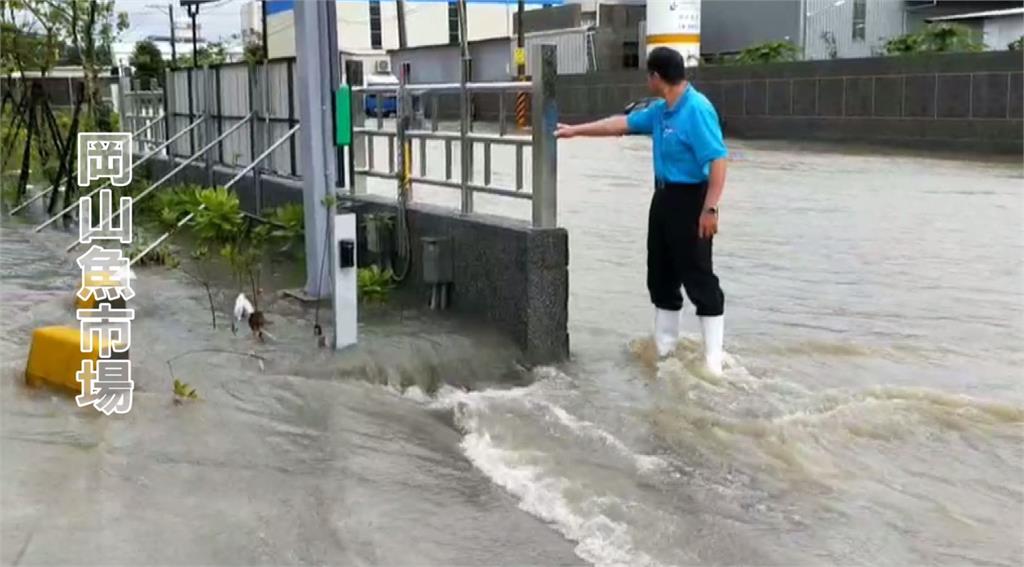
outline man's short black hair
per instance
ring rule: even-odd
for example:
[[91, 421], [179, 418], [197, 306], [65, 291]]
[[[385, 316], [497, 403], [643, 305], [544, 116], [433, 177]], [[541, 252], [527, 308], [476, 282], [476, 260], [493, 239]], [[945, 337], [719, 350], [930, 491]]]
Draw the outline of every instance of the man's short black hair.
[[663, 80], [672, 85], [677, 85], [685, 79], [685, 61], [681, 54], [677, 51], [668, 47], [661, 46], [652, 50], [648, 56], [646, 65], [648, 73], [655, 73]]

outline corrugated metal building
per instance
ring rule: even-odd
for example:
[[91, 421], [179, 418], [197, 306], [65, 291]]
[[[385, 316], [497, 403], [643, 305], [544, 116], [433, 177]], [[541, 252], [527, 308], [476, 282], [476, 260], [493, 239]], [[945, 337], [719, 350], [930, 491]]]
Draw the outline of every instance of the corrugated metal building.
[[906, 26], [905, 3], [901, 0], [705, 0], [702, 4], [701, 37], [703, 54], [725, 54], [736, 53], [750, 46], [769, 41], [788, 41], [794, 44], [806, 59], [851, 58], [866, 57], [881, 53], [888, 40], [903, 34]]
[[[409, 83], [445, 83], [458, 82], [460, 78], [460, 47], [456, 45], [440, 45], [416, 47], [389, 51], [392, 72], [397, 74], [403, 63], [410, 63]], [[508, 37], [470, 42], [469, 47], [471, 62], [472, 81], [504, 81], [509, 79], [515, 71], [512, 67], [512, 40]]]
[[[531, 74], [535, 66], [539, 65], [540, 45], [551, 44], [558, 46], [558, 73], [563, 75], [584, 73], [593, 68], [593, 50], [588, 51], [587, 43], [592, 33], [585, 28], [529, 33], [525, 34], [525, 47], [527, 54], [527, 75]], [[402, 63], [410, 62], [410, 83], [431, 83], [458, 82], [460, 78], [460, 46], [447, 44], [408, 48], [404, 50], [392, 50], [388, 52], [391, 62], [392, 72], [396, 73]], [[472, 81], [504, 81], [513, 78], [516, 71], [514, 63], [515, 39], [510, 37], [469, 42]]]
[[555, 45], [557, 49], [558, 74], [578, 74], [585, 73], [596, 68], [593, 46], [593, 32], [585, 28], [579, 28], [536, 32], [524, 34], [525, 47], [527, 54], [527, 62], [526, 69], [527, 75], [531, 75], [540, 63], [541, 45]]
[[847, 0], [841, 4], [836, 0], [804, 0], [804, 18], [806, 59], [812, 59], [868, 57], [883, 54], [886, 41], [905, 33], [904, 3], [897, 0]]

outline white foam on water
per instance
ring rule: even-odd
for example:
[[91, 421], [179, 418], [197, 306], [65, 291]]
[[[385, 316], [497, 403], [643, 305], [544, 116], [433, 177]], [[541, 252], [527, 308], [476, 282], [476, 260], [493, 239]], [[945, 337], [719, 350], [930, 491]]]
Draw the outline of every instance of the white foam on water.
[[646, 554], [634, 549], [628, 526], [596, 511], [585, 513], [567, 499], [566, 494], [572, 486], [572, 481], [564, 477], [552, 476], [540, 468], [523, 462], [521, 453], [498, 448], [487, 433], [480, 432], [476, 412], [484, 408], [478, 407], [456, 412], [457, 422], [467, 433], [460, 444], [468, 459], [492, 481], [519, 499], [519, 508], [547, 522], [567, 538], [577, 542], [574, 552], [581, 558], [599, 566], [654, 566], [659, 564]]
[[406, 398], [424, 404], [429, 404], [432, 400], [419, 386], [413, 385], [400, 392], [401, 395]]
[[535, 403], [542, 405], [558, 418], [560, 422], [580, 436], [589, 437], [595, 437], [614, 449], [624, 456], [631, 458], [640, 472], [651, 472], [668, 468], [668, 463], [659, 457], [652, 455], [637, 454], [632, 451], [618, 438], [591, 422], [577, 418], [560, 406], [544, 401], [536, 401]]
[[[614, 508], [623, 503], [616, 498], [607, 496], [588, 498], [583, 501], [573, 501], [569, 496], [577, 486], [572, 479], [531, 463], [532, 456], [529, 451], [511, 450], [501, 447], [484, 428], [480, 418], [495, 410], [494, 406], [512, 402], [530, 408], [539, 408], [577, 435], [601, 440], [604, 444], [633, 461], [640, 473], [666, 468], [668, 463], [655, 456], [634, 454], [621, 440], [594, 424], [578, 418], [556, 404], [540, 399], [544, 383], [539, 381], [525, 387], [468, 392], [444, 385], [428, 403], [431, 408], [454, 411], [456, 425], [465, 433], [460, 445], [470, 462], [493, 482], [517, 498], [521, 509], [546, 522], [565, 537], [577, 543], [574, 551], [580, 558], [599, 566], [654, 566], [661, 565], [647, 554], [636, 549], [627, 524], [610, 518], [601, 511], [607, 507]], [[411, 388], [402, 393], [411, 400], [422, 401], [426, 395]]]

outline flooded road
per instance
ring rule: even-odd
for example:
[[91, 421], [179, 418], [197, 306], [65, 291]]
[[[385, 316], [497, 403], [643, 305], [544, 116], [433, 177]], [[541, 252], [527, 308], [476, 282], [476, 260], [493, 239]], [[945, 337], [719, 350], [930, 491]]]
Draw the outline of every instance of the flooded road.
[[[141, 271], [135, 329], [136, 406], [126, 419], [108, 419], [20, 385], [29, 330], [46, 322], [74, 322], [68, 300], [74, 277], [72, 260], [48, 260], [47, 248], [6, 219], [2, 239], [2, 381], [3, 563], [406, 564], [712, 564], [1019, 565], [1024, 556], [1024, 392], [1020, 377], [1024, 331], [1024, 204], [1020, 163], [966, 162], [896, 154], [852, 153], [766, 142], [734, 142], [715, 260], [727, 299], [726, 347], [730, 358], [724, 378], [710, 382], [694, 373], [699, 342], [692, 307], [684, 320], [689, 334], [675, 357], [656, 365], [647, 335], [651, 315], [644, 285], [644, 234], [651, 175], [647, 140], [570, 140], [559, 145], [559, 223], [570, 231], [572, 362], [521, 377], [499, 338], [412, 312], [368, 314], [367, 354], [344, 360], [317, 350], [309, 338], [309, 313], [284, 301], [268, 306], [279, 342], [264, 348], [209, 326], [204, 294], [187, 280], [157, 269]], [[187, 350], [256, 351], [267, 359], [263, 370], [253, 359], [208, 352], [176, 361], [173, 369], [205, 398], [185, 407], [171, 404], [167, 359]], [[530, 205], [477, 196], [478, 210], [528, 217]], [[455, 205], [457, 191], [416, 187], [417, 199]], [[495, 173], [497, 181], [513, 179], [511, 168]], [[391, 195], [389, 184], [371, 188]]]

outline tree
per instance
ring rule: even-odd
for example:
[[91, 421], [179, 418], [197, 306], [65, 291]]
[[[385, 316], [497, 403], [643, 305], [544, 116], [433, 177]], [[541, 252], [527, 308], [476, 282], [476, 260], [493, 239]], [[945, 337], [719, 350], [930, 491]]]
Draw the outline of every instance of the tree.
[[1020, 37], [1007, 45], [1007, 49], [1013, 51], [1022, 51], [1022, 44], [1024, 44], [1024, 36]]
[[251, 39], [245, 44], [244, 53], [244, 60], [250, 64], [256, 64], [264, 61], [264, 49], [262, 43], [259, 39]]
[[58, 62], [64, 47], [66, 32], [56, 14], [59, 9], [24, 0], [0, 0], [0, 64], [4, 73], [9, 75], [15, 71], [22, 73], [29, 70], [38, 71], [44, 75]]
[[[199, 47], [196, 51], [196, 56], [198, 67], [213, 66], [224, 64], [227, 60], [227, 54], [226, 49], [222, 43], [215, 42], [203, 47]], [[179, 68], [188, 68], [192, 66], [192, 57], [178, 58]]]
[[984, 50], [984, 44], [974, 39], [970, 28], [962, 25], [952, 24], [932, 24], [924, 29], [925, 44], [931, 52], [977, 52]]
[[59, 62], [74, 62], [82, 66], [86, 85], [85, 96], [87, 107], [87, 118], [102, 129], [109, 129], [109, 110], [102, 107], [98, 79], [100, 70], [112, 65], [112, 43], [128, 25], [127, 13], [115, 13], [115, 0], [0, 0], [0, 19], [4, 38], [0, 57], [5, 71], [18, 70], [36, 70], [45, 73]]
[[130, 58], [130, 63], [134, 69], [134, 77], [146, 82], [153, 79], [162, 84], [164, 76], [165, 62], [161, 52], [154, 42], [150, 40], [145, 40], [137, 42]]

